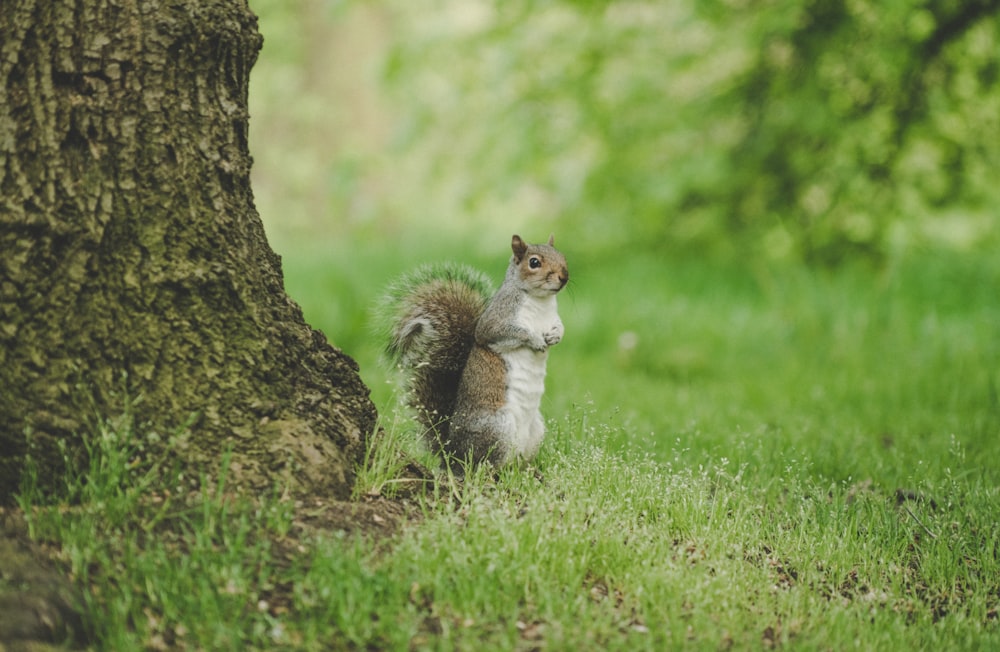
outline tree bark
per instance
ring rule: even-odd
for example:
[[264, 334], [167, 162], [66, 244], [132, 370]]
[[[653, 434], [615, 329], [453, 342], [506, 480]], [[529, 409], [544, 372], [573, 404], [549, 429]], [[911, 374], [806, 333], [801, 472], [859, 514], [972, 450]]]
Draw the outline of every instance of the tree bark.
[[189, 421], [187, 444], [174, 452], [193, 473], [214, 473], [225, 449], [233, 451], [229, 479], [245, 489], [261, 490], [282, 482], [295, 492], [346, 498], [377, 414], [353, 362], [304, 322], [300, 308], [285, 295], [279, 257], [269, 248], [253, 200], [249, 180], [247, 91], [249, 74], [262, 41], [245, 0], [1, 0], [0, 5], [0, 503], [16, 492], [29, 446], [42, 480], [58, 478], [64, 464], [59, 441], [73, 454], [95, 418], [113, 417], [129, 397], [140, 432], [167, 435]]

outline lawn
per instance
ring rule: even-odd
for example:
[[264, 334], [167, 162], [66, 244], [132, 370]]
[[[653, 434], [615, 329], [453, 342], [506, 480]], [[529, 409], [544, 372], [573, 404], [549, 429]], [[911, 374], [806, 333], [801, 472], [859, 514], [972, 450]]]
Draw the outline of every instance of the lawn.
[[144, 438], [125, 418], [110, 422], [92, 438], [104, 483], [70, 479], [68, 489], [79, 509], [42, 508], [31, 516], [36, 537], [61, 541], [65, 561], [89, 592], [85, 600], [100, 648], [311, 649], [732, 649], [788, 647], [810, 649], [987, 649], [1000, 647], [1000, 489], [1000, 262], [985, 255], [926, 252], [874, 266], [819, 270], [794, 265], [670, 258], [650, 252], [566, 251], [573, 280], [559, 301], [566, 337], [551, 353], [544, 404], [550, 432], [534, 467], [472, 474], [462, 483], [443, 473], [421, 493], [397, 479], [399, 450], [429, 463], [394, 398], [391, 374], [381, 369], [368, 315], [374, 298], [393, 277], [413, 265], [445, 256], [477, 265], [500, 280], [507, 248], [469, 253], [449, 241], [418, 247], [386, 236], [378, 245], [282, 243], [287, 286], [310, 322], [358, 360], [386, 426], [359, 491], [406, 500], [408, 522], [390, 538], [316, 530], [289, 538], [321, 506], [288, 504], [276, 493], [251, 502], [228, 502], [222, 485], [166, 516], [140, 494], [170, 474], [169, 466], [129, 479], [128, 451]]

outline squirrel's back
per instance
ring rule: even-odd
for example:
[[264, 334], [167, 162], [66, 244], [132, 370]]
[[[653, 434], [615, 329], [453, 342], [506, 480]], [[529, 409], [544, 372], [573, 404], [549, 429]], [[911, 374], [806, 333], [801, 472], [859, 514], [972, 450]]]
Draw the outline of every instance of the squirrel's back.
[[382, 322], [388, 325], [388, 343], [385, 350], [389, 359], [403, 370], [406, 378], [407, 403], [414, 409], [429, 439], [440, 441], [447, 439], [447, 420], [454, 411], [459, 382], [473, 343], [477, 321], [493, 291], [493, 286], [484, 274], [468, 266], [448, 263], [423, 266], [402, 278], [391, 287], [381, 306]]

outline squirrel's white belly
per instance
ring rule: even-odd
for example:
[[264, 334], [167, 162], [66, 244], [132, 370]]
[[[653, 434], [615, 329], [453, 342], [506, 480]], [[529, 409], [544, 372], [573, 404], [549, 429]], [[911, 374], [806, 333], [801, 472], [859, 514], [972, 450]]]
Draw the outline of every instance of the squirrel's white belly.
[[[509, 443], [511, 453], [524, 458], [533, 457], [540, 446], [544, 433], [544, 425], [539, 409], [543, 393], [546, 370], [547, 350], [538, 351], [525, 347], [504, 354], [507, 370], [506, 409], [513, 422], [512, 439]], [[517, 322], [529, 331], [542, 335], [552, 329], [559, 320], [555, 295], [546, 298], [528, 297], [519, 308]]]
[[503, 354], [507, 368], [507, 381], [505, 410], [512, 421], [513, 429], [511, 433], [510, 452], [522, 457], [530, 458], [537, 452], [544, 434], [544, 428], [539, 411], [540, 403], [544, 388], [547, 353], [524, 348]]

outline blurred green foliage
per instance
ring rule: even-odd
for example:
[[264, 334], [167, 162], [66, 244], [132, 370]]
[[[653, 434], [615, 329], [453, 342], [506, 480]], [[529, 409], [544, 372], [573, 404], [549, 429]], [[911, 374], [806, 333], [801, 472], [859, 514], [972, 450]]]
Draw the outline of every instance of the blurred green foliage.
[[949, 210], [991, 213], [996, 201], [995, 169], [1000, 161], [1000, 96], [997, 92], [1000, 2], [816, 0], [809, 2], [752, 3], [736, 9], [733, 2], [698, 3], [698, 7], [716, 24], [743, 35], [752, 62], [709, 110], [724, 113], [731, 108], [743, 122], [737, 143], [726, 154], [729, 183], [721, 183], [714, 194], [696, 198], [708, 205], [720, 197], [729, 214], [729, 227], [785, 225], [797, 248], [808, 257], [835, 261], [853, 250], [880, 254], [893, 223]]
[[834, 262], [857, 253], [882, 257], [897, 239], [929, 220], [958, 219], [974, 241], [989, 231], [996, 237], [997, 169], [1000, 164], [1000, 88], [998, 84], [1000, 2], [837, 0], [653, 2], [553, 2], [504, 0], [465, 18], [465, 28], [399, 42], [387, 71], [400, 99], [410, 97], [414, 144], [448, 124], [449, 139], [433, 139], [438, 178], [465, 173], [468, 201], [529, 188], [560, 214], [598, 240], [762, 249], [765, 254]]
[[[507, 234], [511, 227], [572, 234], [573, 243], [591, 250], [634, 245], [829, 263], [860, 257], [877, 260], [914, 246], [941, 245], [987, 248], [1000, 242], [1000, 185], [995, 181], [1000, 157], [1000, 0], [719, 0], [668, 2], [645, 0], [438, 0], [434, 2], [317, 0], [294, 3], [254, 0], [266, 41], [251, 99], [258, 94], [256, 117], [301, 115], [302, 147], [281, 143], [296, 158], [272, 174], [303, 172], [325, 197], [323, 206], [337, 227], [427, 225], [470, 234]], [[265, 125], [252, 145], [266, 148], [272, 131]], [[325, 147], [325, 154], [308, 157], [312, 147]], [[289, 77], [304, 79], [298, 88], [288, 85]], [[280, 61], [284, 72], [276, 75], [271, 61]], [[302, 174], [284, 186], [302, 185]]]

